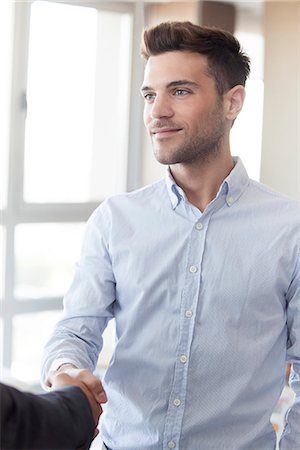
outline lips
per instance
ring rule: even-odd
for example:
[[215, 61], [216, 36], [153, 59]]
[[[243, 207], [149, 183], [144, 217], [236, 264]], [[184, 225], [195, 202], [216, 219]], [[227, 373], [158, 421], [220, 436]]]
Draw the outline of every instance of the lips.
[[174, 128], [166, 127], [164, 128], [155, 128], [150, 130], [151, 134], [155, 136], [157, 138], [162, 138], [171, 137], [183, 129], [179, 128]]

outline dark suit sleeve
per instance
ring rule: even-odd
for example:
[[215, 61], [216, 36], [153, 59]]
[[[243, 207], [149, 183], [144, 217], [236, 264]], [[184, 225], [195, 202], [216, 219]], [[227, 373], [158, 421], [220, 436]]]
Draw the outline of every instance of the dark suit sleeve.
[[1, 437], [1, 449], [66, 449], [89, 448], [94, 435], [95, 426], [90, 406], [86, 396], [80, 388], [73, 386], [39, 395], [21, 392], [13, 388], [0, 383]]

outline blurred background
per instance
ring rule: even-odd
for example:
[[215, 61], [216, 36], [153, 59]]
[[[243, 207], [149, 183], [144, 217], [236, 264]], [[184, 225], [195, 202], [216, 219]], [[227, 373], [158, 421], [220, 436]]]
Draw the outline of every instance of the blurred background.
[[[252, 59], [252, 72], [248, 82], [246, 104], [232, 131], [232, 153], [241, 157], [250, 176], [300, 201], [300, 1], [171, 1], [31, 0], [16, 1], [2, 0], [0, 4], [0, 179], [0, 270], [0, 345], [2, 378], [14, 378], [36, 392], [39, 388], [40, 360], [43, 346], [61, 313], [63, 295], [71, 280], [75, 263], [79, 256], [84, 224], [91, 213], [104, 198], [115, 193], [134, 189], [163, 177], [165, 169], [154, 160], [150, 144], [143, 127], [142, 116], [143, 103], [139, 91], [143, 78], [143, 62], [139, 56], [140, 37], [144, 27], [166, 20], [189, 20], [198, 24], [219, 26], [234, 33]], [[105, 334], [105, 345], [99, 360], [99, 374], [107, 366], [114, 344], [114, 327], [112, 322]]]

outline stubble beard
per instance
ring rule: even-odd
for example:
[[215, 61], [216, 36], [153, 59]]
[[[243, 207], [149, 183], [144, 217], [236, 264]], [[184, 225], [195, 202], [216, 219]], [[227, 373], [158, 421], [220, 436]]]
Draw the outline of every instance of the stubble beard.
[[162, 164], [168, 165], [179, 164], [206, 164], [218, 158], [221, 153], [222, 143], [224, 133], [220, 133], [217, 135], [206, 137], [197, 135], [192, 139], [185, 141], [183, 144], [176, 147], [170, 147], [167, 152], [160, 151], [156, 146], [153, 142], [154, 154], [157, 160]]
[[[217, 109], [210, 113], [206, 123], [209, 124], [204, 129], [199, 127], [199, 131], [195, 136], [186, 138], [182, 144], [176, 144], [172, 148], [172, 144], [155, 142], [155, 139], [152, 135], [152, 144], [155, 157], [161, 164], [170, 165], [176, 164], [195, 165], [203, 165], [211, 162], [219, 157], [222, 151], [223, 138], [225, 133], [225, 121], [218, 109]], [[163, 148], [164, 144], [167, 148], [164, 152]]]

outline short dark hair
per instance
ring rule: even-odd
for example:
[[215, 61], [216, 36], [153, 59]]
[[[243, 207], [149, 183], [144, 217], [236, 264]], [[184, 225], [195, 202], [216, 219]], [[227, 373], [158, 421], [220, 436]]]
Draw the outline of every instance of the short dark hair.
[[187, 21], [182, 22], [177, 21], [175, 22], [164, 22], [151, 28], [145, 29], [143, 35], [141, 53], [146, 60], [153, 56], [172, 51], [186, 51], [199, 53], [207, 56], [208, 66], [208, 75], [214, 78], [216, 83], [217, 92], [222, 95], [228, 90], [237, 85], [241, 85], [245, 86], [246, 80], [250, 72], [250, 58], [241, 50], [241, 46], [239, 42], [231, 33], [217, 28], [200, 26]]

